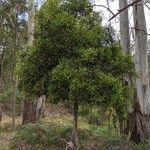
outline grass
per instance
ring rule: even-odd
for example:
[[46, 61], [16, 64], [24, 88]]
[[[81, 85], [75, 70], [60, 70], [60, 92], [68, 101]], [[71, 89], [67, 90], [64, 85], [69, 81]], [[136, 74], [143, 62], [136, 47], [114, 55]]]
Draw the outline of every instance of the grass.
[[[0, 150], [8, 150], [9, 148], [9, 141], [13, 136], [13, 135], [16, 133], [12, 131], [12, 126], [11, 121], [12, 123], [12, 118], [10, 116], [4, 115], [3, 114], [3, 118], [2, 123], [0, 129]], [[21, 123], [21, 117], [17, 117], [16, 120], [16, 127], [18, 127]]]
[[[106, 126], [102, 126], [92, 125], [83, 120], [80, 116], [79, 118], [79, 123], [80, 135], [82, 146], [81, 150], [92, 150], [91, 146], [92, 147], [98, 150], [126, 150], [130, 149], [137, 150], [148, 150], [150, 149], [150, 145], [146, 144], [142, 144], [138, 146], [135, 144], [127, 141], [121, 138], [121, 137], [117, 132], [113, 131], [109, 131], [107, 127]], [[49, 128], [56, 133], [56, 137], [60, 137], [65, 139], [68, 141], [67, 139], [69, 139], [71, 134], [70, 130], [72, 126], [72, 115], [66, 112], [63, 108], [59, 107], [57, 109], [47, 110], [46, 114], [47, 114], [45, 118], [41, 119], [39, 122], [39, 124]], [[16, 120], [16, 132], [11, 131], [11, 125], [12, 119], [10, 116], [4, 115], [2, 125], [0, 129], [0, 150], [9, 150], [10, 143], [11, 139], [20, 128], [21, 122], [21, 117], [17, 117]], [[56, 150], [57, 145], [56, 147], [49, 149], [52, 150]], [[63, 141], [56, 141], [53, 143], [61, 142]], [[50, 134], [50, 137], [53, 137], [53, 135]], [[61, 150], [62, 148], [59, 147], [58, 149]], [[63, 129], [61, 130], [59, 132], [59, 129]], [[62, 134], [61, 136], [57, 134]], [[55, 139], [58, 140], [58, 138]], [[66, 135], [63, 134], [65, 133]]]

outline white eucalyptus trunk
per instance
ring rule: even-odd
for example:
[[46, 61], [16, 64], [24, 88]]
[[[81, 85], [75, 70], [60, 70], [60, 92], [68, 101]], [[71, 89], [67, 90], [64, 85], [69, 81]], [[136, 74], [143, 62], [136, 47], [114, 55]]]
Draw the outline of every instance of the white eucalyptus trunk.
[[[129, 53], [130, 53], [130, 42], [129, 27], [129, 22], [128, 13], [128, 9], [125, 9], [124, 11], [120, 13], [120, 33], [121, 45], [126, 54]], [[119, 0], [119, 9], [121, 9], [125, 7], [125, 5], [126, 7], [128, 3], [127, 0]]]
[[[149, 110], [148, 110], [150, 98], [148, 69], [147, 48], [146, 22], [145, 19], [144, 7], [142, 2], [140, 2], [135, 5], [133, 9], [133, 13], [135, 30], [135, 67], [138, 77], [136, 77], [135, 86], [136, 93], [135, 98], [135, 102], [133, 112], [129, 112], [129, 125], [131, 133], [131, 135], [130, 139], [137, 143], [143, 142], [149, 138], [150, 137], [150, 133], [149, 132], [150, 128], [149, 123], [150, 125], [149, 114]], [[121, 13], [120, 14], [120, 34], [121, 44], [124, 50], [125, 54], [131, 54], [130, 43], [129, 24], [128, 9], [126, 9]], [[121, 9], [127, 6], [128, 2], [127, 0], [119, 0], [119, 9]]]
[[144, 7], [142, 2], [138, 2], [133, 8], [134, 25], [135, 31], [135, 66], [136, 72], [138, 76], [136, 79], [137, 100], [137, 101], [139, 104], [142, 114], [144, 114], [148, 115], [150, 111], [149, 112], [150, 94], [149, 82], [148, 69], [148, 64], [147, 45], [147, 37], [146, 33], [147, 33], [145, 16]]
[[35, 9], [34, 0], [28, 0], [28, 7], [29, 11], [28, 12], [28, 44], [31, 44], [33, 41], [33, 37], [34, 25], [34, 21]]

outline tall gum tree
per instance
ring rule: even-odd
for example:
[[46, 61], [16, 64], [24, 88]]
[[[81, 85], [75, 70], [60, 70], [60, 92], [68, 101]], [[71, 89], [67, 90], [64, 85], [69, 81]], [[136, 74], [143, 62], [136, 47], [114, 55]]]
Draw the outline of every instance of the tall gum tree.
[[28, 43], [29, 45], [32, 44], [33, 40], [33, 36], [34, 26], [34, 21], [35, 11], [34, 0], [28, 0], [28, 10], [29, 8], [28, 15]]
[[[36, 114], [36, 101], [30, 99], [26, 99], [24, 102], [23, 114], [23, 118], [22, 123], [24, 124], [28, 122], [36, 122], [37, 119]], [[34, 0], [28, 0], [28, 45], [31, 45], [33, 41], [33, 37], [34, 25], [34, 17], [35, 13]]]
[[[130, 48], [130, 41], [129, 26], [129, 20], [128, 9], [125, 9], [124, 11], [120, 13], [119, 17], [120, 29], [120, 37], [121, 45], [123, 49], [125, 55], [128, 54], [130, 54], [131, 53]], [[128, 120], [124, 120], [124, 127], [123, 128], [123, 123], [121, 120], [120, 123], [120, 131], [126, 133], [126, 135], [129, 131], [129, 127], [128, 129], [129, 123], [129, 118], [126, 119]], [[119, 10], [120, 10], [124, 8], [128, 5], [128, 1], [126, 0], [119, 0]], [[133, 80], [129, 77], [126, 77], [126, 79], [128, 83], [128, 84], [132, 83], [131, 80]], [[129, 113], [130, 109], [130, 107], [128, 111]]]
[[[150, 94], [148, 93], [150, 92], [149, 85], [148, 66], [147, 53], [147, 38], [146, 31], [147, 33], [146, 26], [145, 15], [144, 11], [144, 7], [142, 2], [135, 4], [135, 6], [133, 6], [133, 12], [135, 31], [135, 67], [137, 75], [137, 77], [135, 81], [135, 92], [136, 90], [134, 102], [135, 100], [134, 110], [131, 114], [131, 123], [130, 121], [131, 129], [131, 140], [132, 140], [137, 143], [142, 142], [146, 140], [150, 137], [149, 130], [150, 132], [149, 126], [150, 122], [149, 115], [150, 110], [149, 109]], [[120, 34], [121, 44], [126, 54], [130, 54], [130, 43], [129, 26], [128, 9], [126, 9], [120, 13]], [[121, 1], [123, 0], [119, 0], [119, 9], [121, 10], [127, 6], [128, 5], [128, 1], [127, 0]], [[133, 3], [137, 0], [133, 0], [132, 3]]]
[[142, 114], [149, 114], [148, 105], [150, 102], [150, 92], [149, 83], [148, 68], [148, 64], [147, 47], [147, 37], [146, 32], [147, 34], [146, 22], [145, 18], [144, 7], [142, 2], [140, 2], [134, 6], [133, 9], [134, 22], [135, 34], [135, 65], [136, 71], [138, 74], [138, 78], [136, 79], [137, 93], [137, 98], [139, 102]]
[[[133, 13], [135, 33], [135, 67], [137, 75], [136, 82], [135, 80], [136, 87], [136, 91], [135, 108], [133, 114], [134, 119], [133, 122], [134, 123], [133, 127], [133, 131], [131, 135], [131, 139], [138, 143], [138, 142], [142, 142], [149, 138], [150, 136], [149, 132], [150, 118], [149, 114], [150, 112], [150, 91], [149, 84], [148, 65], [147, 46], [147, 30], [146, 25], [145, 14], [144, 9], [143, 2], [138, 2], [140, 3], [136, 3], [133, 7]], [[135, 0], [133, 0], [134, 3]]]
[[[130, 42], [129, 27], [129, 22], [128, 13], [128, 9], [124, 10], [121, 14], [120, 12], [120, 34], [121, 44], [125, 53], [129, 54], [130, 52]], [[119, 8], [120, 10], [126, 6], [127, 6], [128, 3], [127, 0], [119, 0]]]

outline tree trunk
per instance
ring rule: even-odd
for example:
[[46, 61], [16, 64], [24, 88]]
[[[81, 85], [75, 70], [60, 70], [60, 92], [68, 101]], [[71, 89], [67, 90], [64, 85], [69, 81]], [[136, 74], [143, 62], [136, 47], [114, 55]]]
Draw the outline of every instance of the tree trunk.
[[33, 40], [34, 24], [34, 17], [35, 11], [34, 0], [28, 0], [28, 7], [29, 11], [28, 14], [28, 43], [29, 45], [32, 44]]
[[[35, 102], [31, 100], [26, 101], [25, 99], [24, 106], [23, 115], [23, 119], [22, 123], [25, 124], [23, 123], [31, 122], [35, 123], [37, 121], [36, 110], [36, 102]], [[35, 9], [34, 4], [34, 0], [28, 0], [28, 10], [29, 8], [28, 15], [28, 44], [31, 45], [33, 41], [33, 37], [34, 25], [34, 15]]]
[[138, 144], [138, 143], [143, 142], [147, 141], [145, 140], [149, 138], [149, 135], [147, 125], [147, 120], [145, 120], [149, 117], [146, 115], [141, 113], [140, 107], [138, 102], [136, 102], [134, 107], [135, 107], [133, 112], [132, 112], [130, 116], [131, 120], [130, 119], [131, 131], [132, 131], [131, 134], [131, 140]]
[[[138, 77], [135, 82], [135, 90], [136, 92], [134, 100], [135, 104], [134, 107], [134, 111], [129, 114], [129, 122], [127, 119], [127, 123], [131, 126], [131, 140], [132, 140], [137, 143], [145, 141], [150, 135], [148, 132], [148, 127], [150, 127], [149, 106], [150, 99], [149, 88], [148, 66], [147, 55], [147, 37], [146, 32], [147, 32], [144, 12], [144, 8], [142, 2], [139, 2], [134, 6], [133, 11], [134, 22], [135, 30], [135, 68], [138, 75]], [[129, 28], [128, 11], [126, 8], [120, 15], [120, 30], [121, 44], [126, 54], [131, 53], [130, 50], [130, 43]], [[127, 0], [119, 0], [119, 5], [120, 9], [124, 8], [127, 4]], [[131, 82], [132, 84], [132, 80], [131, 78]]]
[[79, 106], [77, 99], [75, 102], [74, 100], [74, 105], [73, 120], [73, 128], [72, 137], [72, 141], [74, 145], [74, 147], [76, 150], [79, 146], [79, 142], [78, 127], [78, 111], [79, 107], [78, 104]]
[[16, 111], [16, 90], [17, 86], [16, 79], [16, 75], [14, 71], [14, 79], [13, 92], [13, 111], [12, 124], [12, 128], [15, 132], [16, 125], [15, 125]]
[[29, 123], [29, 122], [34, 123], [38, 122], [37, 121], [36, 110], [36, 106], [37, 106], [35, 101], [27, 100], [25, 100], [24, 103], [23, 115], [23, 119], [22, 124]]
[[136, 78], [137, 95], [137, 99], [142, 113], [145, 114], [149, 114], [149, 109], [147, 106], [149, 105], [150, 101], [150, 91], [149, 84], [148, 67], [148, 63], [147, 46], [147, 37], [146, 32], [147, 34], [146, 25], [144, 10], [144, 7], [142, 2], [140, 2], [134, 6], [133, 11], [134, 20], [135, 34], [135, 68], [138, 75], [137, 80]]
[[0, 126], [1, 128], [2, 117], [3, 117], [2, 113], [2, 109], [0, 105]]
[[4, 90], [4, 86], [3, 77], [3, 65], [4, 57], [4, 53], [5, 51], [3, 46], [1, 44], [0, 47], [0, 91]]
[[[128, 13], [128, 9], [124, 10], [124, 11], [120, 13], [120, 32], [121, 46], [122, 46], [125, 53], [125, 54], [129, 54], [130, 52], [130, 42], [129, 27], [129, 22]], [[119, 0], [119, 8], [120, 10], [125, 7], [126, 7], [128, 3], [127, 4], [127, 0]]]
[[150, 90], [149, 85], [148, 66], [147, 46], [147, 37], [146, 32], [147, 34], [145, 16], [143, 2], [140, 2], [133, 6], [134, 28], [135, 26], [135, 66], [136, 72], [138, 76], [136, 79], [136, 93], [134, 110], [132, 116], [131, 114], [132, 119], [131, 123], [133, 127], [132, 126], [131, 140], [132, 140], [137, 143], [143, 142], [149, 139], [150, 137], [149, 131], [150, 123], [150, 115], [149, 117], [150, 109]]
[[44, 112], [45, 110], [45, 103], [46, 99], [45, 95], [41, 95], [38, 99], [32, 100], [25, 100], [24, 103], [23, 115], [23, 119], [22, 123], [24, 124], [29, 122], [36, 123], [40, 118], [40, 116], [44, 118], [45, 116]]
[[45, 109], [46, 105], [45, 107], [46, 99], [45, 95], [41, 95], [37, 100], [36, 105], [36, 117], [38, 121], [40, 118], [40, 117], [45, 118]]
[[[120, 13], [120, 38], [122, 49], [123, 47], [124, 54], [131, 54], [130, 43], [129, 25], [129, 22], [128, 9], [125, 9], [124, 11]], [[120, 124], [120, 133], [128, 134], [129, 132], [128, 127], [129, 129], [129, 120], [127, 119], [129, 119], [128, 117], [125, 121], [125, 119], [121, 120], [119, 120]], [[126, 0], [119, 0], [119, 10], [123, 9], [124, 8], [128, 5], [128, 1]], [[132, 80], [133, 80], [132, 78], [128, 76], [127, 78], [126, 76], [126, 81], [129, 86], [132, 82], [133, 84]], [[129, 110], [132, 108], [129, 108], [128, 112], [129, 114]]]
[[16, 57], [17, 53], [17, 39], [18, 25], [18, 7], [16, 4], [15, 8], [14, 13], [15, 11], [15, 20], [14, 35], [14, 61], [13, 59], [14, 63], [13, 66], [14, 64], [13, 73], [13, 97], [12, 95], [13, 99], [13, 110], [12, 125], [12, 129], [15, 130], [15, 125], [16, 127], [15, 123], [16, 113], [16, 96], [17, 84], [16, 80], [17, 82], [16, 71], [16, 61], [17, 57], [16, 59], [17, 55]]

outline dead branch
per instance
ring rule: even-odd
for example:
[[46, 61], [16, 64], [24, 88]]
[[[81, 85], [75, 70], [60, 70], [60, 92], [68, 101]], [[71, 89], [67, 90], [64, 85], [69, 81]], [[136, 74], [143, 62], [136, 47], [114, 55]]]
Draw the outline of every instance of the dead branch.
[[149, 9], [150, 9], [150, 5], [149, 7], [148, 4], [145, 2], [143, 2], [145, 6]]
[[132, 6], [133, 6], [139, 2], [143, 0], [136, 0], [134, 1], [123, 8], [119, 10], [118, 11], [115, 15], [114, 15], [108, 20], [111, 21], [113, 19], [122, 12]]
[[113, 15], [115, 15], [111, 10], [110, 8], [103, 5], [92, 5], [92, 7], [102, 7], [106, 9]]
[[146, 35], [150, 36], [150, 34], [145, 31], [145, 30], [138, 28], [133, 27], [130, 29], [138, 30], [144, 32]]

